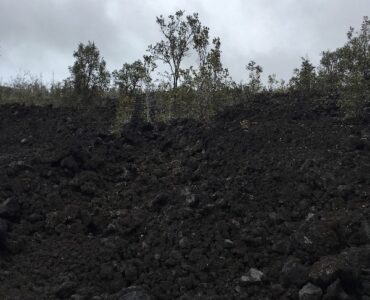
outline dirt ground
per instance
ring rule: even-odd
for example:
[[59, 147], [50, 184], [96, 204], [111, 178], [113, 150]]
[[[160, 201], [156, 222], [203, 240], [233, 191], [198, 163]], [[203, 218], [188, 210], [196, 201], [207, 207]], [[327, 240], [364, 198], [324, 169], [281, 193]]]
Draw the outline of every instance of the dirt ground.
[[120, 136], [109, 133], [115, 112], [107, 108], [81, 111], [64, 108], [11, 106], [0, 106], [0, 299], [119, 299], [123, 300], [174, 299], [325, 299], [370, 299], [370, 127], [367, 121], [356, 122], [342, 121], [333, 102], [278, 99], [263, 99], [247, 107], [237, 106], [222, 112], [212, 124], [203, 124], [193, 120], [175, 120], [168, 124], [128, 124]]

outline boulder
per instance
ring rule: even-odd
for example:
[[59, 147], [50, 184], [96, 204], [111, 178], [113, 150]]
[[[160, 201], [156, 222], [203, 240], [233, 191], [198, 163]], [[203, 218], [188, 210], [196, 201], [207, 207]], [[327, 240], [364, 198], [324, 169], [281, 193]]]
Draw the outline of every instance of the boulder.
[[326, 293], [324, 296], [323, 300], [348, 300], [350, 299], [348, 295], [343, 289], [341, 285], [341, 283], [339, 279], [338, 279], [330, 285], [327, 289]]
[[307, 252], [311, 255], [318, 257], [335, 253], [339, 249], [340, 244], [335, 228], [337, 223], [336, 220], [319, 220], [315, 218], [311, 218], [303, 223], [299, 228], [294, 236], [295, 247], [300, 250]]
[[356, 262], [357, 257], [350, 258], [344, 254], [334, 256], [327, 256], [323, 257], [313, 265], [309, 273], [309, 277], [310, 281], [323, 287], [326, 287], [335, 281], [339, 278], [345, 282], [351, 285], [356, 282], [358, 282], [359, 271]]
[[290, 257], [284, 264], [281, 271], [281, 282], [283, 286], [287, 287], [294, 284], [294, 285], [301, 286], [305, 283], [307, 282], [308, 276], [308, 268], [302, 265], [300, 260], [299, 259], [294, 257]]
[[262, 282], [264, 275], [264, 273], [259, 270], [254, 268], [250, 268], [246, 275], [241, 276], [241, 278], [240, 280], [243, 285], [253, 284]]
[[307, 283], [299, 292], [299, 300], [321, 300], [322, 295], [323, 293], [321, 288], [312, 284], [313, 283]]

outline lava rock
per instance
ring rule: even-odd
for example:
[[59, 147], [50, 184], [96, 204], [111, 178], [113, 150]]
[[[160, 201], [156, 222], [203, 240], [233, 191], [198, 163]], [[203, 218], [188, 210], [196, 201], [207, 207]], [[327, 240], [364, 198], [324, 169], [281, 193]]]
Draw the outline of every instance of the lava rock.
[[325, 255], [329, 255], [338, 250], [340, 243], [337, 234], [335, 230], [335, 222], [328, 220], [317, 220], [316, 218], [312, 218], [302, 224], [294, 235], [295, 245], [296, 248], [302, 251], [308, 252], [309, 254], [314, 255], [318, 258]]
[[152, 200], [151, 205], [150, 203], [151, 208], [155, 209], [159, 209], [166, 205], [169, 201], [170, 199], [170, 197], [168, 193], [160, 193]]
[[275, 242], [272, 246], [272, 250], [280, 254], [286, 254], [290, 253], [290, 252], [292, 248], [292, 244], [290, 240], [288, 239], [279, 239], [279, 240]]
[[340, 196], [344, 199], [348, 200], [351, 195], [353, 194], [354, 190], [354, 189], [353, 185], [349, 184], [341, 184], [343, 185], [339, 185], [337, 188], [338, 195]]
[[79, 168], [79, 166], [77, 162], [74, 158], [73, 156], [67, 156], [66, 158], [62, 159], [61, 163], [60, 161], [60, 166], [63, 168], [67, 169], [73, 172], [76, 172]]
[[66, 206], [64, 210], [64, 216], [66, 221], [70, 221], [76, 219], [78, 217], [80, 212], [80, 208], [76, 205], [71, 204], [71, 205]]
[[245, 285], [258, 283], [262, 282], [264, 275], [264, 273], [259, 270], [254, 268], [250, 268], [247, 274], [242, 276], [240, 280], [241, 280], [241, 283]]
[[33, 168], [25, 163], [24, 161], [18, 160], [20, 161], [15, 161], [11, 162], [8, 166], [7, 172], [9, 176], [15, 176], [19, 174], [20, 172], [28, 170], [29, 171], [33, 171]]
[[0, 204], [0, 217], [3, 218], [11, 220], [14, 220], [18, 218], [20, 213], [20, 207], [18, 201], [14, 198], [9, 198]]
[[200, 201], [200, 196], [197, 194], [192, 193], [189, 187], [185, 187], [182, 191], [182, 194], [185, 200], [185, 203], [190, 207], [194, 207], [198, 206], [198, 205]]
[[63, 299], [64, 298], [70, 297], [75, 291], [76, 287], [76, 285], [75, 283], [70, 281], [65, 281], [67, 282], [63, 282], [60, 286], [57, 287], [55, 292], [56, 296]]
[[7, 229], [8, 231], [8, 225], [6, 221], [6, 220], [0, 218], [0, 244], [1, 244], [5, 243], [8, 235]]
[[43, 219], [42, 215], [41, 215], [37, 213], [32, 213], [34, 214], [29, 215], [27, 218], [28, 221], [32, 223], [36, 223], [43, 220]]
[[113, 277], [114, 271], [112, 265], [109, 263], [105, 263], [100, 266], [100, 278], [103, 280], [111, 280]]
[[338, 279], [328, 287], [325, 295], [324, 296], [323, 300], [348, 300], [349, 298], [348, 294], [342, 288], [340, 280]]
[[303, 284], [307, 282], [308, 276], [308, 268], [302, 265], [300, 260], [294, 257], [290, 257], [284, 264], [281, 273], [281, 281], [283, 285], [283, 286], [287, 287], [294, 284], [298, 286], [302, 286]]
[[355, 135], [351, 134], [353, 135], [349, 135], [345, 143], [345, 147], [347, 151], [352, 151], [359, 150], [363, 149], [365, 144], [364, 142], [359, 136]]
[[325, 287], [332, 283], [339, 277], [358, 277], [355, 275], [356, 271], [353, 265], [340, 256], [327, 256], [323, 257], [313, 265], [309, 273], [309, 278], [312, 282], [321, 286]]
[[299, 300], [320, 300], [322, 297], [323, 292], [321, 288], [312, 284], [313, 283], [307, 283], [299, 292]]
[[82, 193], [89, 196], [93, 196], [97, 193], [97, 189], [93, 182], [86, 182], [80, 186], [80, 189], [81, 193]]
[[181, 263], [182, 257], [182, 256], [181, 252], [176, 250], [172, 250], [169, 255], [169, 257], [165, 262], [166, 265], [169, 266], [174, 266], [180, 263]]
[[130, 286], [132, 287], [125, 288], [116, 294], [116, 298], [114, 299], [121, 300], [152, 300], [152, 298], [147, 292], [144, 288], [137, 286]]
[[126, 268], [125, 269], [124, 273], [125, 277], [128, 281], [135, 281], [137, 279], [138, 275], [138, 271], [136, 267], [132, 264], [128, 264]]
[[200, 201], [199, 197], [200, 198], [198, 194], [190, 194], [186, 195], [186, 202], [189, 207], [194, 207], [198, 206], [198, 205]]
[[273, 298], [274, 299], [278, 299], [280, 295], [282, 295], [285, 291], [284, 287], [282, 285], [278, 284], [274, 284], [272, 285], [271, 286], [271, 290], [270, 288]]
[[365, 219], [362, 223], [362, 229], [365, 240], [370, 244], [370, 222], [366, 220]]

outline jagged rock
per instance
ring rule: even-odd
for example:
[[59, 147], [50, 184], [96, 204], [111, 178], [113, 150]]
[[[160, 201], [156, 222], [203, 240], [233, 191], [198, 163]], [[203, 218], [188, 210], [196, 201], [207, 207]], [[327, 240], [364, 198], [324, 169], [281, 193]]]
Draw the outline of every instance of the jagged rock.
[[32, 223], [35, 223], [43, 220], [43, 219], [42, 215], [41, 215], [37, 213], [32, 213], [34, 214], [29, 215], [27, 218], [28, 221]]
[[349, 151], [351, 151], [360, 150], [364, 148], [364, 141], [357, 135], [352, 134], [350, 135], [349, 135], [345, 143], [345, 148]]
[[337, 255], [339, 256], [329, 256], [323, 257], [313, 265], [311, 269], [309, 274], [309, 278], [312, 282], [321, 286], [326, 287], [340, 277], [355, 281], [358, 275], [356, 273], [356, 267], [345, 259], [343, 256]]
[[295, 247], [301, 250], [309, 253], [318, 257], [330, 254], [337, 250], [340, 244], [337, 234], [334, 229], [335, 222], [331, 220], [319, 220], [312, 218], [302, 224], [297, 231], [294, 236], [295, 243]]
[[283, 254], [289, 254], [291, 250], [292, 246], [292, 244], [290, 240], [288, 239], [281, 239], [277, 241], [272, 245], [272, 250], [278, 253]]
[[112, 263], [105, 263], [100, 266], [100, 278], [103, 280], [111, 280], [113, 278], [114, 272], [113, 268], [111, 264]]
[[322, 295], [323, 293], [321, 288], [312, 284], [313, 283], [307, 283], [299, 292], [299, 300], [321, 300]]
[[8, 231], [8, 226], [6, 220], [0, 218], [0, 244], [1, 244], [5, 243], [8, 235], [7, 229]]
[[77, 294], [72, 294], [74, 295], [71, 295], [70, 299], [73, 300], [85, 300], [86, 298], [85, 296]]
[[362, 229], [364, 236], [368, 243], [370, 243], [370, 221], [365, 220], [363, 221], [362, 222]]
[[283, 285], [287, 287], [293, 284], [297, 285], [298, 286], [302, 286], [306, 281], [307, 283], [308, 275], [308, 268], [302, 265], [300, 260], [294, 257], [290, 257], [284, 264], [281, 273], [281, 281]]
[[[0, 294], [16, 299], [42, 299], [57, 298], [54, 288], [61, 284], [59, 294], [74, 299], [118, 300], [117, 292], [131, 284], [143, 284], [146, 290], [123, 289], [124, 299], [142, 294], [158, 299], [299, 299], [299, 290], [309, 281], [322, 289], [326, 299], [343, 297], [342, 289], [351, 299], [365, 299], [370, 293], [370, 251], [366, 250], [370, 235], [369, 180], [370, 165], [366, 151], [346, 151], [343, 146], [350, 132], [358, 135], [364, 129], [368, 131], [368, 124], [349, 124], [330, 117], [324, 108], [312, 113], [310, 101], [286, 101], [282, 98], [278, 108], [274, 103], [257, 101], [248, 108], [231, 108], [227, 117], [218, 114], [213, 121], [207, 123], [171, 121], [146, 132], [137, 127], [108, 138], [97, 139], [100, 131], [109, 132], [113, 117], [106, 117], [104, 126], [99, 122], [100, 112], [92, 117], [83, 115], [84, 109], [29, 107], [20, 109], [23, 120], [14, 123], [8, 108], [0, 106], [0, 128], [0, 157], [0, 203], [11, 196], [19, 200], [21, 219], [6, 223], [10, 227], [2, 232], [9, 237], [0, 247]], [[304, 269], [328, 255], [338, 257], [353, 267], [338, 272], [321, 286], [306, 278]], [[61, 113], [64, 118], [71, 115], [75, 129], [71, 130], [62, 122], [59, 133], [56, 125]], [[259, 122], [246, 132], [240, 129], [240, 122], [243, 118]], [[36, 131], [34, 144], [19, 145], [19, 140], [30, 135]], [[73, 164], [61, 166], [61, 161], [70, 155], [78, 165], [77, 173]], [[256, 277], [246, 266], [253, 266], [267, 275]], [[68, 291], [68, 282], [76, 283], [78, 288]], [[318, 297], [306, 291], [304, 297]], [[306, 166], [299, 168], [308, 159]]]
[[121, 300], [152, 300], [152, 297], [148, 294], [146, 290], [141, 287], [137, 286], [133, 286], [126, 288], [122, 289], [119, 293], [116, 294], [116, 298], [114, 299]]
[[61, 167], [69, 170], [73, 172], [75, 172], [79, 169], [79, 165], [78, 164], [73, 156], [66, 156], [60, 163]]
[[262, 282], [264, 275], [264, 273], [259, 270], [254, 268], [250, 268], [246, 275], [241, 276], [241, 280], [240, 278], [241, 283], [245, 285], [248, 284], [253, 284], [257, 283]]
[[20, 211], [20, 207], [18, 201], [14, 198], [9, 198], [0, 204], [0, 217], [3, 218], [11, 220], [17, 219], [19, 217]]
[[169, 202], [170, 198], [169, 194], [165, 193], [160, 193], [152, 200], [151, 204], [151, 208], [155, 209], [159, 209], [165, 205]]
[[74, 282], [68, 281], [66, 281], [56, 288], [55, 293], [57, 297], [63, 299], [69, 297], [74, 293], [76, 288], [76, 284]]
[[192, 193], [189, 187], [185, 187], [181, 192], [181, 193], [185, 199], [185, 202], [188, 206], [193, 207], [199, 206], [198, 205], [200, 201], [199, 196], [200, 195]]
[[134, 281], [136, 280], [138, 275], [138, 271], [134, 264], [128, 264], [125, 269], [124, 272], [125, 278], [130, 281]]
[[285, 291], [286, 290], [282, 285], [278, 284], [275, 284], [271, 285], [271, 291], [273, 298], [274, 299], [278, 299], [280, 295], [282, 295]]
[[327, 288], [326, 293], [324, 296], [323, 300], [349, 300], [349, 296], [348, 295], [343, 289], [341, 285], [341, 283], [339, 279], [338, 279], [334, 282]]
[[91, 182], [86, 182], [80, 186], [80, 191], [84, 194], [90, 196], [91, 196], [95, 195], [97, 190], [95, 184]]
[[31, 166], [27, 164], [23, 161], [21, 160], [17, 160], [19, 161], [14, 161], [9, 164], [7, 172], [9, 176], [14, 176], [20, 173], [20, 172], [28, 170], [28, 171], [32, 171], [34, 170]]
[[79, 216], [80, 210], [80, 208], [76, 205], [71, 204], [71, 205], [66, 206], [64, 210], [64, 217], [66, 221], [70, 221], [75, 219]]

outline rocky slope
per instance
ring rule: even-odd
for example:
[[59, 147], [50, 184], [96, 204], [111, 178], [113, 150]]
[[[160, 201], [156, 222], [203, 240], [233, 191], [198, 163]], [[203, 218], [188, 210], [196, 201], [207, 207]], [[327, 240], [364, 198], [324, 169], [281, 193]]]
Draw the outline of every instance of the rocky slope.
[[168, 124], [138, 124], [127, 126], [119, 137], [109, 133], [113, 112], [105, 109], [83, 112], [61, 109], [14, 106], [0, 107], [0, 299], [230, 299], [370, 299], [370, 128], [367, 122], [349, 123], [338, 118], [335, 105], [305, 100], [262, 99], [246, 108], [241, 106], [231, 108], [219, 115], [213, 124], [203, 124], [190, 120], [176, 120]]

